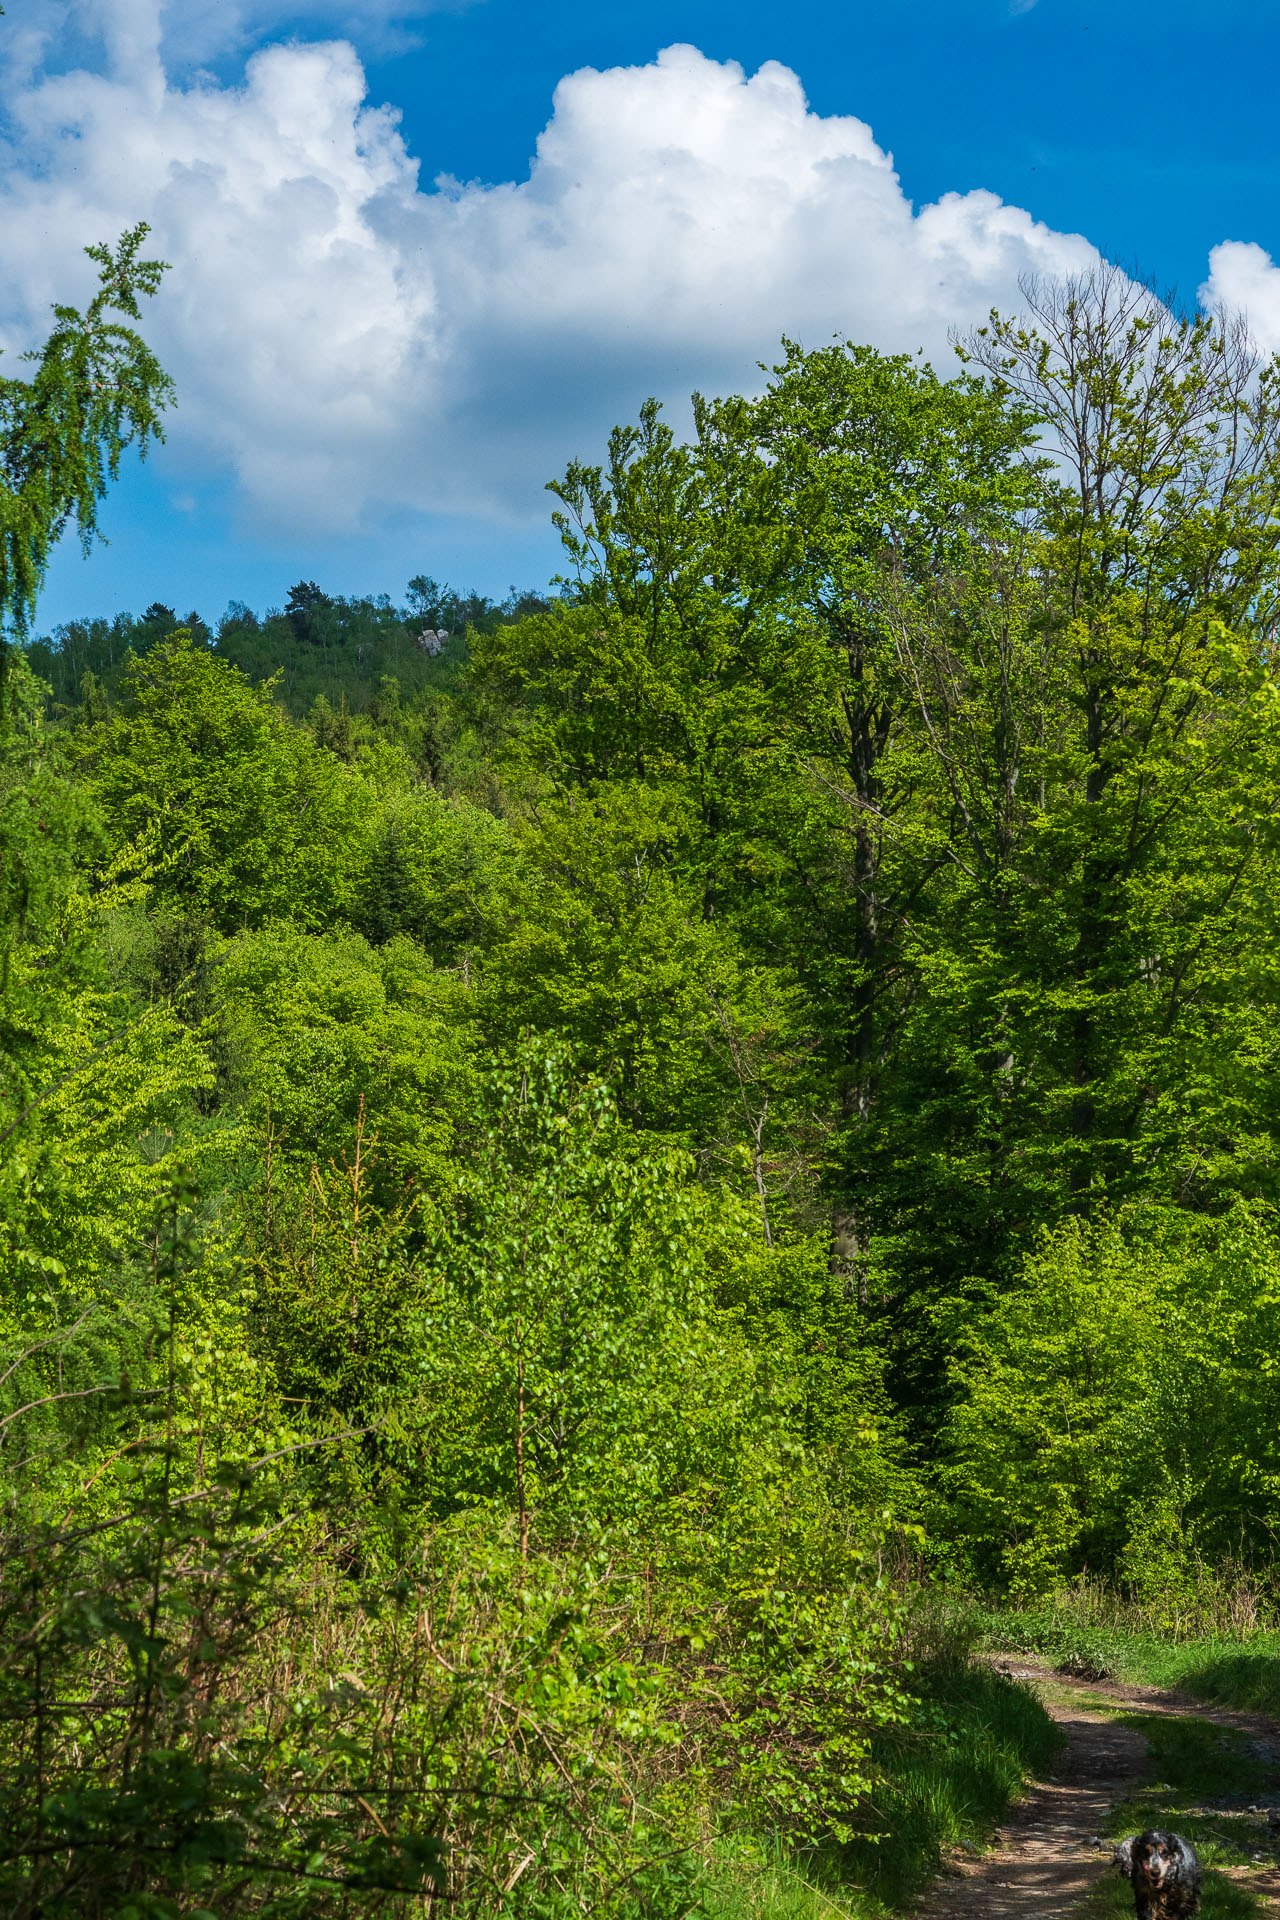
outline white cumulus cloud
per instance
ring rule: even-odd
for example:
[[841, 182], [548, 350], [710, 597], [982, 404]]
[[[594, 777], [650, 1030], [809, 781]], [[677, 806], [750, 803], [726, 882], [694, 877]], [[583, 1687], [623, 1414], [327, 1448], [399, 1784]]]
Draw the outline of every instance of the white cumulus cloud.
[[1263, 248], [1255, 243], [1228, 241], [1210, 250], [1210, 276], [1200, 291], [1201, 302], [1210, 307], [1222, 307], [1244, 314], [1258, 346], [1267, 354], [1280, 353], [1280, 269]]
[[742, 391], [785, 333], [817, 345], [836, 333], [948, 362], [946, 331], [1014, 301], [1020, 272], [1080, 270], [1097, 257], [1082, 237], [1057, 234], [989, 193], [950, 194], [917, 212], [904, 197], [890, 159], [861, 120], [812, 114], [796, 75], [772, 62], [753, 75], [678, 45], [643, 67], [574, 73], [561, 81], [527, 181], [494, 184], [422, 183], [390, 109], [369, 105], [357, 54], [347, 42], [271, 45], [250, 57], [239, 85], [173, 73], [154, 0], [91, 0], [100, 60], [69, 69], [28, 39], [7, 87], [7, 143], [0, 159], [0, 337], [10, 349], [40, 336], [48, 302], [88, 283], [78, 248], [144, 217], [173, 269], [146, 325], [181, 394], [167, 459], [196, 473], [232, 469], [254, 522], [313, 529], [357, 527], [388, 507], [523, 519], [545, 514], [541, 485], [572, 455], [593, 456], [609, 426], [651, 392], [677, 402], [692, 388]]

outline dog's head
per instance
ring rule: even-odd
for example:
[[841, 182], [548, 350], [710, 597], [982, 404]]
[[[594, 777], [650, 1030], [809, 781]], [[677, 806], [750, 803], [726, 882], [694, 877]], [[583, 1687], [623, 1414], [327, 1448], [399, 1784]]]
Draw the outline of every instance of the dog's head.
[[1162, 1830], [1149, 1830], [1126, 1843], [1129, 1853], [1129, 1872], [1131, 1878], [1157, 1892], [1178, 1878], [1181, 1868], [1181, 1848], [1173, 1834]]

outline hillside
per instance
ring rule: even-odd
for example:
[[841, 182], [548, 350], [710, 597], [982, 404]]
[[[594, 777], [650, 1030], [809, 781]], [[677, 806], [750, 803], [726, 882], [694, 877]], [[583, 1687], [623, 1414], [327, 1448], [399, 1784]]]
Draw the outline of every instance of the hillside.
[[569, 586], [496, 604], [415, 578], [403, 607], [296, 584], [282, 612], [82, 620], [6, 651], [0, 740], [2, 1616], [0, 1886], [14, 1915], [287, 1915], [460, 1908], [479, 1914], [731, 1915], [770, 1874], [771, 1903], [879, 1914], [912, 1902], [949, 1843], [978, 1845], [1055, 1744], [1043, 1706], [973, 1653], [984, 1627], [1096, 1613], [1153, 1643], [1275, 1624], [1280, 1465], [1278, 1157], [1280, 709], [1274, 663], [1280, 449], [1271, 382], [1242, 344], [1103, 277], [1023, 324], [992, 320], [956, 381], [862, 347], [789, 348], [760, 399], [701, 402], [686, 445], [651, 407], [558, 485]]

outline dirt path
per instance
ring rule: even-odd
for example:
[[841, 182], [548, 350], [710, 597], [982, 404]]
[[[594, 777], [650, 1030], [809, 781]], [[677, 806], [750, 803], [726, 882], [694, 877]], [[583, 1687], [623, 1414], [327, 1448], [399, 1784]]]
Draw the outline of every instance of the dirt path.
[[[1188, 1714], [1242, 1731], [1280, 1756], [1280, 1726], [1257, 1715], [1212, 1708], [1168, 1692], [1110, 1682], [1075, 1682], [1034, 1663], [998, 1661], [1004, 1671], [1035, 1686], [1051, 1716], [1063, 1727], [1065, 1742], [1052, 1775], [1036, 1784], [996, 1836], [993, 1851], [977, 1857], [956, 1856], [916, 1906], [917, 1920], [979, 1920], [979, 1916], [1020, 1916], [1027, 1920], [1044, 1920], [1076, 1913], [1089, 1888], [1110, 1870], [1110, 1840], [1099, 1846], [1099, 1830], [1113, 1804], [1138, 1786], [1147, 1771], [1147, 1743], [1139, 1732], [1116, 1725], [1086, 1703], [1101, 1700], [1141, 1714]], [[1266, 1912], [1280, 1916], [1280, 1871], [1235, 1869], [1229, 1877], [1263, 1899]]]

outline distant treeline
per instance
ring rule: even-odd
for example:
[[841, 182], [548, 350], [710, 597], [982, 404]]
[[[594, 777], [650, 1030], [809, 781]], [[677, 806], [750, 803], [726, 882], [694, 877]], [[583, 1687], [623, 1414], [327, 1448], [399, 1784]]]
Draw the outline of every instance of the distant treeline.
[[309, 713], [318, 698], [355, 713], [368, 710], [382, 676], [393, 675], [406, 695], [450, 685], [464, 651], [463, 637], [469, 629], [484, 633], [549, 607], [545, 597], [515, 588], [500, 602], [474, 591], [458, 591], [424, 574], [410, 580], [404, 605], [396, 606], [387, 595], [348, 597], [330, 595], [313, 581], [301, 580], [291, 588], [285, 606], [258, 614], [242, 601], [233, 598], [214, 629], [197, 610], [185, 612], [156, 600], [139, 617], [129, 613], [72, 620], [31, 642], [27, 653], [34, 671], [51, 690], [55, 710], [94, 704], [99, 697], [113, 698], [127, 663], [182, 627], [257, 684], [279, 675], [277, 698], [295, 717]]

